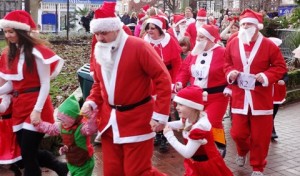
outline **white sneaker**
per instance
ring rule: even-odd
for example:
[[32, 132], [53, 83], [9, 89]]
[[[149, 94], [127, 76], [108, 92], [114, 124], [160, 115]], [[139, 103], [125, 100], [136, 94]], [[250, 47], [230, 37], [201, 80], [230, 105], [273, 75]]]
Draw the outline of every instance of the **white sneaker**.
[[251, 175], [252, 176], [264, 176], [264, 174], [262, 172], [258, 171], [253, 171]]
[[235, 161], [236, 163], [239, 167], [243, 167], [245, 165], [247, 158], [246, 156], [240, 156], [238, 155]]

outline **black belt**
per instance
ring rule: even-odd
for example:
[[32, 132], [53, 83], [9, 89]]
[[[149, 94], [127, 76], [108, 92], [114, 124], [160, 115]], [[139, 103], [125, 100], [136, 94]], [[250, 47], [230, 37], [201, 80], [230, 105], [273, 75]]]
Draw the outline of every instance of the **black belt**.
[[0, 120], [5, 119], [9, 119], [13, 116], [10, 114], [6, 114], [8, 115], [0, 115]]
[[207, 161], [208, 159], [207, 155], [197, 155], [195, 156], [194, 156], [190, 159], [193, 159], [195, 161], [199, 161], [199, 162], [203, 161]]
[[22, 90], [13, 90], [12, 94], [14, 98], [15, 97], [18, 97], [19, 95], [20, 94], [34, 92], [36, 92], [40, 90], [40, 87], [32, 87], [34, 88], [30, 88]]
[[211, 94], [223, 92], [226, 87], [226, 85], [221, 85], [223, 86], [219, 86], [208, 88], [204, 88], [203, 91], [205, 91], [209, 94]]
[[130, 110], [135, 108], [136, 107], [146, 103], [152, 99], [151, 96], [149, 96], [144, 99], [136, 103], [128, 105], [110, 105], [110, 107], [117, 110], [118, 111], [122, 111], [120, 112]]

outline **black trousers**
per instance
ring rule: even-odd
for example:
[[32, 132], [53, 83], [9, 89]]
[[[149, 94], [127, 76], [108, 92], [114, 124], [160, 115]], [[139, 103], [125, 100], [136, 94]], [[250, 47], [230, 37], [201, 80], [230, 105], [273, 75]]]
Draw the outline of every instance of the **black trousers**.
[[45, 134], [41, 133], [32, 131], [24, 129], [17, 131], [17, 140], [19, 144], [21, 149], [21, 153], [24, 165], [24, 176], [41, 176], [41, 171], [40, 167], [46, 167], [50, 169], [55, 171], [58, 175], [66, 175], [67, 171], [68, 171], [66, 163], [61, 163], [63, 162], [58, 161], [54, 155], [48, 151], [39, 149], [40, 142], [41, 142]]

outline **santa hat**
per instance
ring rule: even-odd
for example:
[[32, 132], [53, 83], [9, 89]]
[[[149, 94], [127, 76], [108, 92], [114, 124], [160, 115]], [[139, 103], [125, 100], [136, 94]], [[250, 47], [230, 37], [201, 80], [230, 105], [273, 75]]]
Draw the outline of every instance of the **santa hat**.
[[220, 40], [220, 37], [218, 29], [215, 25], [209, 25], [205, 24], [201, 26], [197, 31], [204, 35], [206, 37], [213, 42], [216, 43]]
[[147, 17], [147, 15], [146, 14], [141, 12], [141, 13], [138, 14], [138, 20], [141, 21], [145, 20]]
[[92, 33], [95, 33], [101, 31], [101, 32], [116, 31], [122, 29], [122, 23], [119, 17], [116, 16], [114, 12], [115, 12], [115, 8], [116, 4], [115, 2], [104, 2], [102, 6], [96, 10], [95, 9], [94, 18], [90, 23], [90, 29]]
[[163, 30], [166, 29], [166, 23], [165, 19], [164, 19], [161, 17], [157, 15], [156, 16], [152, 16], [148, 19], [147, 20], [146, 22], [147, 24], [150, 23], [154, 24]]
[[147, 12], [150, 7], [150, 5], [146, 5], [142, 7], [142, 11], [145, 13], [147, 13]]
[[254, 11], [250, 9], [245, 9], [240, 15], [240, 25], [244, 23], [252, 23], [257, 25], [259, 29], [263, 29], [263, 18], [262, 14]]
[[204, 101], [207, 101], [207, 92], [203, 91], [199, 86], [193, 85], [191, 86], [189, 86], [179, 91], [175, 97], [174, 96], [174, 101], [180, 104], [184, 105], [188, 107], [202, 111], [204, 108]]
[[197, 19], [201, 19], [206, 20], [207, 18], [206, 14], [206, 10], [204, 8], [200, 8], [198, 11], [196, 19], [199, 20]]
[[12, 28], [21, 30], [30, 31], [36, 29], [37, 29], [36, 25], [29, 13], [23, 10], [16, 10], [7, 14], [4, 18], [0, 20], [0, 28]]
[[179, 24], [187, 20], [185, 18], [183, 15], [173, 15], [173, 21], [174, 27], [178, 26]]
[[71, 118], [76, 119], [80, 116], [80, 107], [78, 102], [74, 95], [70, 95], [58, 108], [58, 116], [63, 117], [61, 116], [66, 116]]

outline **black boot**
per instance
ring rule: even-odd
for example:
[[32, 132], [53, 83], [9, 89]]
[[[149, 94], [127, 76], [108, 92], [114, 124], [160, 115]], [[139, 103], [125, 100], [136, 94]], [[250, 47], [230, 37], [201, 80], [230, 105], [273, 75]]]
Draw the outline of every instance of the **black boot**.
[[221, 156], [224, 158], [225, 158], [226, 152], [226, 144], [218, 143], [220, 142], [215, 142], [216, 145], [218, 150], [219, 151]]
[[277, 136], [274, 126], [273, 129], [271, 139], [274, 140], [277, 138], [278, 138], [278, 134]]
[[15, 164], [11, 164], [9, 170], [11, 170], [14, 174], [14, 176], [22, 176], [22, 173], [19, 167]]
[[156, 146], [160, 145], [161, 141], [162, 135], [159, 131], [157, 134], [156, 132], [156, 135], [154, 139], [154, 146]]
[[159, 147], [159, 151], [162, 153], [168, 152], [169, 148], [169, 145], [166, 138], [162, 135], [161, 140], [161, 142]]

